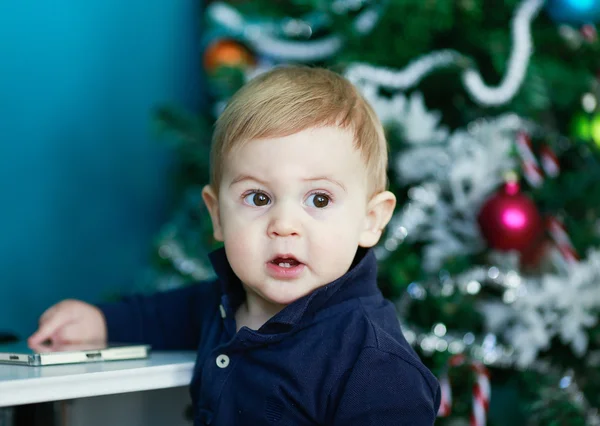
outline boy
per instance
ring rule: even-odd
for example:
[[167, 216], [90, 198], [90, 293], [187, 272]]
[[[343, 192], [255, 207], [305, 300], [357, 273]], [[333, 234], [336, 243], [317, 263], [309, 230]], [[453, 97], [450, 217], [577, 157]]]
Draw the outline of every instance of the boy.
[[198, 354], [191, 390], [196, 425], [259, 425], [277, 423], [284, 425], [433, 425], [440, 400], [439, 384], [403, 338], [393, 305], [382, 297], [376, 283], [376, 260], [372, 251], [393, 212], [396, 197], [386, 189], [387, 146], [382, 127], [370, 106], [350, 83], [331, 71], [304, 67], [289, 67], [272, 70], [250, 81], [231, 100], [216, 124], [211, 155], [211, 182], [203, 189], [203, 198], [210, 213], [215, 237], [225, 246], [210, 255], [218, 280], [147, 297], [132, 297], [120, 303], [97, 307], [76, 301], [60, 302], [42, 315], [39, 330], [29, 339], [32, 346], [50, 338], [54, 341], [106, 340], [151, 343], [155, 349], [196, 349]]

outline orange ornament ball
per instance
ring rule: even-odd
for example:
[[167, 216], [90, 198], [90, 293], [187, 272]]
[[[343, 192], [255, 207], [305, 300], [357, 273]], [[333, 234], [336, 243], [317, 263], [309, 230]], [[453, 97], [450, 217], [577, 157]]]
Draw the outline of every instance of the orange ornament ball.
[[220, 67], [224, 66], [245, 68], [255, 65], [255, 58], [247, 47], [235, 40], [231, 39], [219, 39], [208, 46], [204, 54], [204, 68], [210, 73], [214, 72]]

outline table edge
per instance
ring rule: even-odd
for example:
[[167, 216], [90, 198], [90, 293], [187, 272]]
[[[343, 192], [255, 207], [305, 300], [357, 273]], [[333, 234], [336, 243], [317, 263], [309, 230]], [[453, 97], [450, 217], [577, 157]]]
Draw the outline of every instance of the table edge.
[[190, 383], [195, 362], [190, 362], [120, 370], [94, 372], [47, 378], [31, 378], [4, 382], [0, 382], [0, 407], [61, 400], [121, 393], [186, 386]]

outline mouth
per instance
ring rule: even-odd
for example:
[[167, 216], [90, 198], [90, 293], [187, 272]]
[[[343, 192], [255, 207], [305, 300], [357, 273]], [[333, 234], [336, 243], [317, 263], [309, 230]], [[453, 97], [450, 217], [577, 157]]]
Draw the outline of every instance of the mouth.
[[279, 254], [267, 262], [267, 268], [268, 274], [274, 278], [279, 279], [288, 280], [300, 277], [305, 269], [305, 264], [303, 263], [294, 256], [290, 254]]
[[278, 266], [282, 268], [293, 268], [298, 266], [302, 264], [302, 263], [292, 255], [288, 254], [278, 255], [273, 258], [269, 263]]

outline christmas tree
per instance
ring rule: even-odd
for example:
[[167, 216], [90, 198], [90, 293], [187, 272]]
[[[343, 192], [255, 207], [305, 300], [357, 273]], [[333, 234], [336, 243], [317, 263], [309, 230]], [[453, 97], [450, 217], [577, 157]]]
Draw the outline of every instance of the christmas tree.
[[241, 1], [211, 2], [206, 5], [202, 62], [211, 101], [201, 115], [165, 107], [156, 112], [161, 128], [168, 130], [181, 155], [177, 180], [181, 201], [156, 241], [157, 268], [147, 281], [153, 290], [163, 290], [212, 276], [205, 256], [213, 247], [209, 220], [201, 205], [200, 189], [207, 181], [211, 125], [231, 95], [247, 80], [276, 65], [294, 63], [329, 67], [347, 76], [373, 105], [385, 126], [390, 146], [390, 188], [399, 199], [398, 208], [376, 251], [380, 267], [380, 284], [384, 295], [397, 303], [399, 318], [407, 339], [441, 381], [443, 392], [438, 424], [504, 425], [509, 424], [569, 425], [600, 424], [596, 408], [600, 406], [600, 288], [600, 46], [594, 24], [600, 21], [600, 0], [335, 0]]

